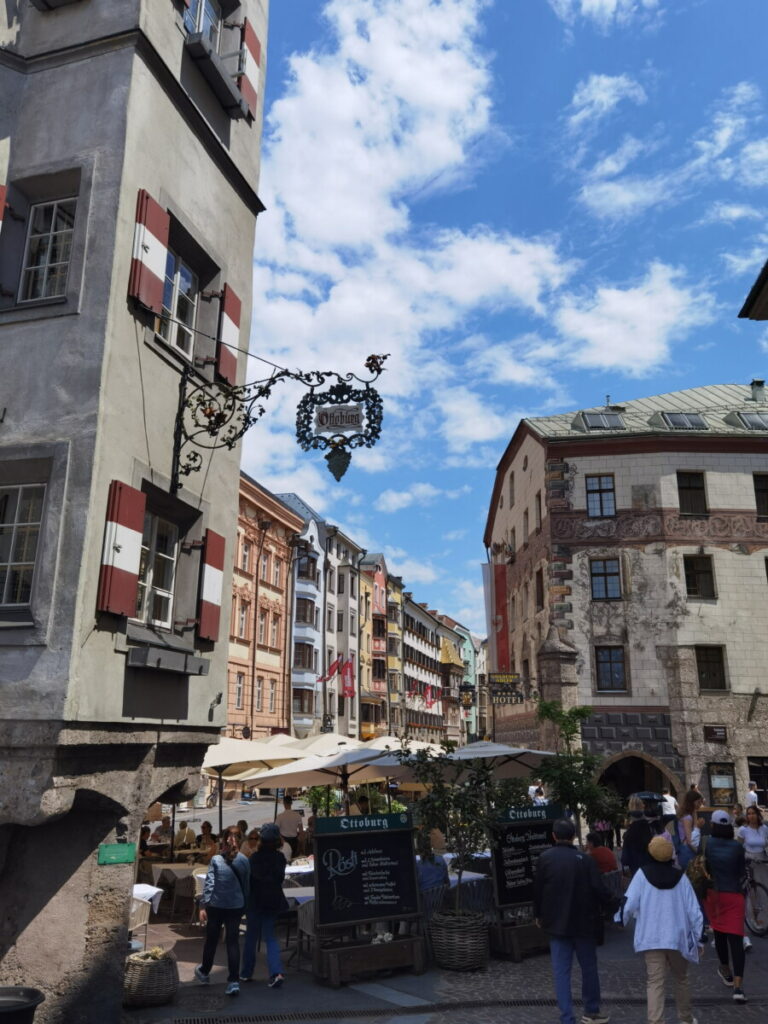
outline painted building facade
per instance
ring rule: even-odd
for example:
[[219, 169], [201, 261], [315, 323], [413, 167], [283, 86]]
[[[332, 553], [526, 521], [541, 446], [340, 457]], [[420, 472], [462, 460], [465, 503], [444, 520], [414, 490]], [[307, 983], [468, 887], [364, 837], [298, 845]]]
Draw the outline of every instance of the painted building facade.
[[361, 712], [360, 737], [365, 740], [387, 734], [389, 727], [388, 674], [387, 649], [388, 644], [387, 613], [387, 569], [383, 554], [378, 553], [367, 553], [360, 563], [361, 573], [367, 580], [370, 597], [370, 669], [361, 688]]
[[[304, 526], [303, 520], [287, 506], [245, 473], [241, 472], [237, 537], [235, 545], [229, 647], [227, 715], [227, 735], [245, 739], [290, 732], [292, 694], [290, 678], [294, 564], [297, 538]], [[303, 605], [301, 615], [315, 614]]]
[[489, 670], [521, 673], [520, 704], [497, 713], [496, 738], [525, 743], [542, 738], [535, 721], [536, 696], [593, 706], [595, 712], [583, 729], [583, 745], [604, 757], [604, 779], [623, 793], [668, 783], [678, 791], [695, 780], [713, 805], [742, 800], [749, 778], [758, 780], [763, 798], [768, 788], [768, 697], [763, 696], [761, 666], [766, 655], [765, 591], [768, 581], [768, 404], [762, 380], [747, 386], [718, 384], [559, 416], [522, 421], [499, 466], [485, 535], [490, 558], [486, 571], [492, 641]]
[[389, 731], [391, 735], [399, 737], [404, 736], [405, 722], [405, 699], [403, 683], [403, 598], [404, 583], [402, 577], [389, 574], [387, 578], [387, 668], [390, 715]]
[[438, 634], [439, 621], [424, 605], [415, 602], [411, 593], [403, 591], [403, 682], [405, 693], [405, 734], [417, 739], [438, 743], [442, 742], [446, 731], [443, 715], [440, 652], [440, 640]]
[[0, 556], [0, 770], [4, 791], [0, 819], [0, 855], [0, 983], [36, 985], [47, 994], [37, 1020], [118, 1020], [133, 864], [99, 867], [98, 846], [136, 837], [146, 808], [156, 800], [183, 800], [198, 788], [198, 764], [226, 721], [227, 638], [231, 579], [238, 486], [238, 453], [225, 450], [203, 456], [205, 471], [184, 476], [175, 488], [174, 433], [180, 386], [243, 380], [251, 307], [251, 270], [256, 217], [263, 208], [257, 191], [267, 19], [267, 0], [219, 4], [209, 23], [193, 17], [195, 7], [167, 0], [64, 0], [57, 4], [5, 3], [0, 14], [0, 326], [0, 407], [6, 408], [0, 435], [0, 524], [15, 543]]

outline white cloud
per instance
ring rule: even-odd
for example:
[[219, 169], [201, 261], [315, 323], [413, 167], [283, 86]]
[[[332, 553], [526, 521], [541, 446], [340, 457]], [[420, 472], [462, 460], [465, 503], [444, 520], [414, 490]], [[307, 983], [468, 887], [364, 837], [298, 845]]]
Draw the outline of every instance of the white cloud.
[[443, 533], [442, 539], [449, 542], [455, 542], [464, 538], [467, 533], [467, 529], [457, 529]]
[[758, 209], [747, 204], [739, 203], [715, 202], [698, 222], [699, 225], [719, 223], [733, 223], [738, 221], [763, 219], [765, 214]]
[[388, 546], [384, 546], [383, 551], [389, 571], [396, 575], [402, 576], [408, 588], [415, 584], [430, 584], [436, 582], [441, 576], [441, 571], [430, 563], [409, 556], [407, 552], [400, 548]]
[[618, 370], [632, 376], [639, 376], [663, 365], [668, 359], [672, 342], [683, 338], [695, 327], [711, 321], [713, 314], [713, 300], [705, 291], [684, 283], [682, 271], [658, 262], [650, 265], [644, 279], [637, 284], [626, 288], [603, 286], [597, 288], [594, 294], [585, 298], [566, 298], [558, 310], [555, 319], [561, 333], [567, 342], [563, 355], [575, 366]]
[[[485, 636], [486, 632], [485, 605], [482, 583], [473, 579], [463, 579], [456, 582], [447, 597], [447, 607], [440, 609], [479, 636]], [[480, 578], [480, 566], [477, 562], [477, 577]]]
[[519, 417], [516, 413], [511, 411], [508, 415], [500, 415], [489, 407], [488, 400], [478, 393], [465, 386], [442, 388], [435, 396], [435, 404], [442, 414], [443, 420], [440, 431], [450, 450], [454, 452], [464, 452], [475, 444], [499, 439], [510, 435]]
[[570, 131], [575, 132], [596, 124], [612, 113], [623, 100], [628, 100], [636, 104], [644, 104], [647, 100], [646, 92], [636, 80], [625, 74], [614, 76], [592, 73], [587, 80], [578, 83], [570, 106], [572, 110], [567, 122]]
[[768, 183], [768, 138], [762, 138], [751, 142], [745, 145], [742, 150], [738, 162], [738, 175], [740, 182], [748, 186], [757, 187], [765, 187]]
[[638, 139], [628, 134], [615, 150], [600, 157], [588, 173], [589, 179], [596, 180], [615, 176], [622, 173], [630, 164], [656, 147], [652, 144]]
[[768, 255], [768, 234], [759, 234], [754, 238], [750, 247], [740, 252], [727, 252], [721, 253], [721, 258], [730, 274], [737, 276], [749, 274], [755, 275], [764, 264]]
[[591, 22], [604, 33], [616, 26], [622, 27], [634, 22], [652, 26], [659, 23], [664, 10], [658, 0], [548, 0], [556, 15], [569, 25], [573, 25], [579, 17]]
[[399, 511], [415, 505], [424, 506], [431, 504], [439, 498], [454, 499], [469, 491], [468, 486], [454, 491], [442, 490], [429, 483], [422, 482], [414, 484], [406, 490], [397, 491], [390, 489], [383, 491], [379, 496], [375, 504], [376, 510], [387, 513]]
[[768, 327], [766, 327], [759, 338], [758, 341], [759, 348], [764, 352], [768, 352]]

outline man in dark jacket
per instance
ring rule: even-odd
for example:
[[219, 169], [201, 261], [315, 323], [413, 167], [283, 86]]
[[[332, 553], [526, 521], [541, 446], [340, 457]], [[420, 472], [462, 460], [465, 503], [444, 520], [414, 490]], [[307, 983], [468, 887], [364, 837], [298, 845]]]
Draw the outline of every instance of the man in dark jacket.
[[534, 884], [534, 915], [540, 927], [549, 934], [552, 965], [561, 1024], [576, 1024], [571, 995], [571, 975], [573, 956], [575, 952], [582, 974], [583, 1024], [607, 1024], [609, 1016], [600, 1012], [600, 989], [596, 953], [596, 933], [601, 906], [605, 899], [605, 892], [594, 860], [574, 847], [575, 828], [572, 822], [564, 819], [555, 822], [553, 828], [554, 846], [540, 855], [537, 863]]

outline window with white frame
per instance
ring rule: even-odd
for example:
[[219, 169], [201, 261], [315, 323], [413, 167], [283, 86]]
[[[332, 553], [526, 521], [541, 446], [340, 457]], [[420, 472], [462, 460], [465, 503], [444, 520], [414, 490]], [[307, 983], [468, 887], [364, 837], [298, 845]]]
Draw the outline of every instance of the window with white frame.
[[258, 676], [256, 680], [255, 703], [255, 710], [260, 713], [263, 709], [263, 677]]
[[282, 567], [282, 560], [276, 557], [273, 559], [273, 584], [276, 588], [281, 586]]
[[30, 604], [43, 510], [45, 491], [45, 485], [27, 485], [23, 486], [0, 487], [0, 606], [25, 606]]
[[273, 649], [279, 647], [280, 623], [280, 616], [274, 613], [272, 616], [271, 626], [270, 645]]
[[137, 595], [136, 620], [167, 628], [172, 626], [173, 593], [178, 549], [178, 528], [172, 523], [148, 511], [145, 515]]
[[235, 707], [238, 711], [243, 708], [243, 699], [245, 678], [244, 673], [238, 672], [235, 679]]
[[349, 616], [350, 634], [355, 635], [356, 633], [356, 613], [350, 609]]
[[197, 275], [179, 256], [169, 249], [167, 255], [162, 307], [162, 312], [158, 322], [158, 335], [171, 346], [177, 349], [188, 359], [192, 359], [194, 352], [194, 333], [197, 317], [199, 286]]
[[250, 555], [251, 545], [247, 540], [243, 539], [241, 549], [241, 563], [240, 567], [242, 571], [248, 572], [250, 569]]
[[192, 35], [200, 33], [209, 40], [214, 51], [219, 51], [223, 18], [221, 4], [215, 0], [190, 0], [184, 15], [184, 25], [188, 33]]
[[276, 698], [276, 681], [272, 679], [269, 684], [269, 699], [268, 710], [271, 714], [275, 712]]
[[339, 595], [344, 594], [345, 590], [345, 576], [339, 571], [338, 580], [338, 587], [337, 591]]
[[249, 603], [241, 601], [239, 609], [238, 630], [238, 636], [241, 638], [247, 638]]
[[269, 554], [265, 552], [266, 553], [262, 553], [261, 560], [260, 577], [262, 581], [268, 581], [269, 565]]
[[36, 204], [30, 209], [19, 296], [19, 303], [62, 297], [66, 294], [66, 285], [71, 253], [76, 205], [76, 199], [69, 198]]
[[267, 612], [262, 609], [259, 613], [258, 640], [258, 644], [265, 644], [266, 638]]

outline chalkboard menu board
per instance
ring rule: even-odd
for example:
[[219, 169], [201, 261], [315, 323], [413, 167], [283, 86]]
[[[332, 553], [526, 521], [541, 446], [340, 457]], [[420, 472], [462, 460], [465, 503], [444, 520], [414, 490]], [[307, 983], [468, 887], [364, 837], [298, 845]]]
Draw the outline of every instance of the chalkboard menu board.
[[409, 814], [389, 814], [317, 819], [314, 845], [316, 898], [315, 903], [315, 921], [319, 927], [331, 927], [384, 919], [416, 917], [419, 910], [412, 822]]
[[543, 807], [511, 808], [495, 827], [492, 848], [492, 862], [496, 904], [501, 908], [532, 902], [535, 865], [539, 855], [553, 844], [552, 829], [554, 820], [562, 816], [559, 808], [551, 804]]

